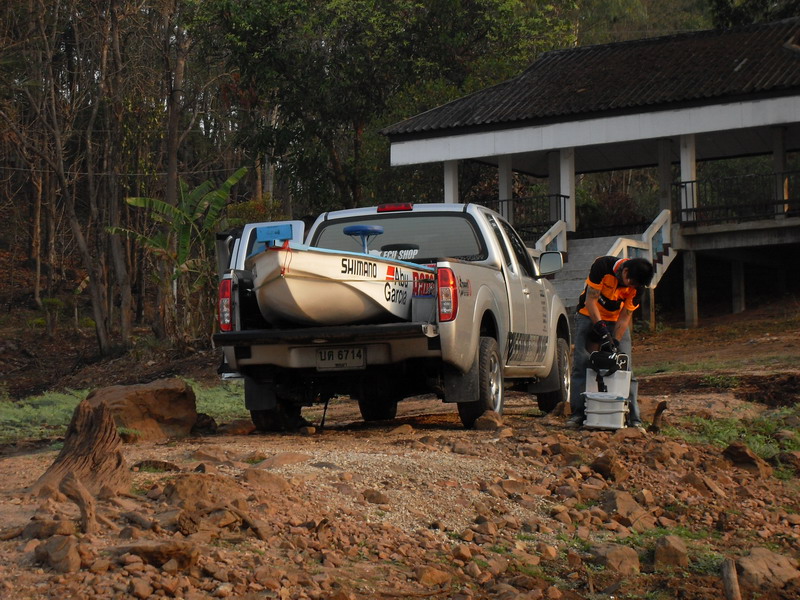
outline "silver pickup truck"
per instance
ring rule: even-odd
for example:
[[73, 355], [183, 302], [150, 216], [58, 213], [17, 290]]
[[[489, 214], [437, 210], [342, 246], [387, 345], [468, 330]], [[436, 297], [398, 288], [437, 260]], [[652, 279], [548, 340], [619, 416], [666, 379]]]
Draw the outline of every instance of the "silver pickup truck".
[[[382, 322], [335, 325], [316, 325], [268, 322], [263, 316], [270, 314], [270, 297], [255, 293], [251, 259], [258, 248], [259, 231], [275, 230], [275, 223], [247, 225], [240, 234], [218, 238], [218, 262], [223, 269], [220, 282], [220, 332], [214, 335], [214, 342], [223, 348], [228, 369], [244, 377], [245, 404], [259, 430], [275, 430], [295, 427], [301, 421], [300, 408], [345, 395], [357, 401], [363, 418], [369, 421], [395, 418], [398, 402], [412, 396], [433, 393], [444, 402], [456, 403], [463, 426], [470, 427], [487, 409], [502, 412], [507, 387], [536, 394], [539, 408], [547, 412], [569, 397], [570, 327], [565, 308], [545, 276], [563, 268], [562, 255], [557, 252], [538, 253], [527, 248], [512, 226], [500, 214], [476, 204], [401, 204], [327, 212], [318, 217], [305, 236], [305, 247], [339, 252], [352, 247], [347, 227], [387, 232], [383, 253], [406, 253], [402, 256], [432, 273], [423, 293], [409, 292], [400, 298], [410, 304], [407, 318], [392, 317]], [[289, 221], [278, 224], [289, 229], [295, 242], [303, 237], [303, 222]], [[339, 356], [342, 360], [330, 362], [322, 359]], [[373, 256], [380, 258], [382, 250], [372, 250]]]

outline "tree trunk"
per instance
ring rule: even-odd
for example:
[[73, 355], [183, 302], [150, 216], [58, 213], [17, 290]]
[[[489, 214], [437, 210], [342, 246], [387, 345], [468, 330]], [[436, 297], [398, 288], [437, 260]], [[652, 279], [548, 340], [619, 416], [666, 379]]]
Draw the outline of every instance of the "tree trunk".
[[63, 448], [53, 463], [32, 487], [31, 492], [35, 493], [45, 485], [58, 489], [65, 477], [72, 473], [90, 493], [96, 496], [104, 487], [117, 492], [122, 490], [130, 484], [130, 473], [121, 451], [122, 441], [118, 433], [111, 411], [104, 402], [93, 408], [87, 400], [83, 400], [76, 408], [66, 434]]

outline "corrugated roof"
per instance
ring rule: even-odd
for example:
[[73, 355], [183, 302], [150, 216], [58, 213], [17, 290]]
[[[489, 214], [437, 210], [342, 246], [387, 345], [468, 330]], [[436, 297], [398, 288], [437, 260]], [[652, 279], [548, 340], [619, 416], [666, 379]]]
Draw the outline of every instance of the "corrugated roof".
[[475, 127], [502, 127], [539, 121], [557, 121], [604, 113], [646, 112], [674, 105], [698, 105], [723, 102], [748, 97], [777, 95], [800, 90], [800, 18], [721, 31], [715, 30], [547, 52], [518, 77], [461, 98], [383, 129], [387, 136], [422, 137], [428, 133]]

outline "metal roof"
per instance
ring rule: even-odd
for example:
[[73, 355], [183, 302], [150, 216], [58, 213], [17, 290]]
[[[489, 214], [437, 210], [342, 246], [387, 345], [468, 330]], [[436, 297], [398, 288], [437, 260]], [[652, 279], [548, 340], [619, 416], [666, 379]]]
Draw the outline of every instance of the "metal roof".
[[796, 93], [800, 90], [800, 17], [728, 30], [710, 30], [655, 38], [553, 51], [545, 54], [517, 77], [451, 102], [387, 127], [382, 133], [395, 139], [411, 139], [475, 128], [491, 129], [586, 118], [592, 116], [646, 112], [682, 106], [696, 106]]

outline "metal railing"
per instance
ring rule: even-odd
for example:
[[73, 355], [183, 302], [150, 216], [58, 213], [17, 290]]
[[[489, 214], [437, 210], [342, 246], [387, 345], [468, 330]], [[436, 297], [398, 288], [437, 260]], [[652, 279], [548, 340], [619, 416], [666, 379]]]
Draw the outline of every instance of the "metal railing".
[[556, 194], [483, 201], [481, 204], [503, 215], [513, 226], [525, 242], [535, 242], [557, 222], [564, 219], [566, 215], [568, 196]]
[[800, 216], [800, 172], [795, 171], [772, 174], [749, 174], [741, 176], [688, 181], [681, 182], [673, 185], [673, 215], [676, 222], [682, 225], [705, 225], [773, 218], [780, 216]]

